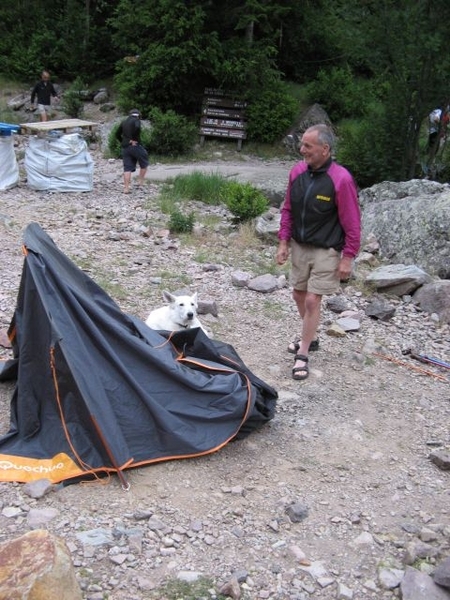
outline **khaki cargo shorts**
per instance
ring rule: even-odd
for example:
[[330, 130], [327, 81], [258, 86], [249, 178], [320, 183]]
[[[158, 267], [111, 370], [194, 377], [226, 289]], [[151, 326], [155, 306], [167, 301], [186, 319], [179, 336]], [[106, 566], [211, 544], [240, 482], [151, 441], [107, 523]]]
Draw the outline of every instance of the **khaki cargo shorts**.
[[294, 289], [302, 291], [307, 291], [319, 295], [328, 295], [336, 293], [339, 289], [340, 285], [340, 281], [338, 275], [338, 267], [341, 257], [341, 253], [331, 248], [329, 249], [321, 248], [306, 244], [299, 244], [291, 239], [291, 283]]

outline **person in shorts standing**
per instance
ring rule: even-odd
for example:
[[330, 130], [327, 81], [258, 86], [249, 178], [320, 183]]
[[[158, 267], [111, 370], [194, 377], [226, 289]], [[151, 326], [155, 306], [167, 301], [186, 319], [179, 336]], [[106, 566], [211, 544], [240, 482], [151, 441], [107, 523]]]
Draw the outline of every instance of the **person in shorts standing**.
[[141, 115], [139, 109], [132, 109], [128, 117], [120, 124], [116, 134], [117, 138], [120, 142], [122, 149], [122, 155], [124, 172], [123, 176], [124, 182], [124, 193], [130, 193], [131, 176], [136, 170], [137, 163], [140, 169], [139, 171], [138, 185], [142, 185], [144, 181], [145, 175], [149, 164], [147, 151], [141, 144]]
[[60, 99], [55, 89], [53, 84], [50, 80], [50, 76], [49, 72], [44, 70], [41, 74], [41, 79], [34, 87], [31, 94], [31, 105], [35, 107], [35, 101], [37, 101], [37, 108], [40, 116], [40, 120], [43, 122], [47, 121], [51, 110], [51, 102], [52, 96], [57, 101]]
[[341, 281], [350, 278], [353, 260], [360, 248], [361, 225], [357, 186], [351, 174], [344, 167], [333, 161], [334, 137], [332, 130], [323, 123], [308, 128], [302, 136], [300, 149], [303, 159], [291, 169], [285, 200], [281, 212], [281, 220], [278, 234], [279, 242], [276, 257], [278, 265], [284, 264], [291, 253], [291, 280], [293, 287], [293, 297], [302, 321], [302, 331], [299, 340], [289, 344], [288, 351], [295, 354], [292, 376], [295, 380], [305, 380], [309, 374], [309, 350], [318, 350], [317, 330], [319, 326], [322, 296], [337, 293]]

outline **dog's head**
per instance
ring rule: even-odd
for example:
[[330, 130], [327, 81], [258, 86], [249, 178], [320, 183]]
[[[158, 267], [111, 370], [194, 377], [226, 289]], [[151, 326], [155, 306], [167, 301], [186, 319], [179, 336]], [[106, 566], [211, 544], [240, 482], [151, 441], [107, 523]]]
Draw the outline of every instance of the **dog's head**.
[[173, 320], [177, 324], [185, 326], [189, 325], [197, 315], [197, 291], [192, 296], [186, 295], [177, 296], [164, 290], [163, 295], [164, 300], [169, 303], [169, 307], [171, 311]]

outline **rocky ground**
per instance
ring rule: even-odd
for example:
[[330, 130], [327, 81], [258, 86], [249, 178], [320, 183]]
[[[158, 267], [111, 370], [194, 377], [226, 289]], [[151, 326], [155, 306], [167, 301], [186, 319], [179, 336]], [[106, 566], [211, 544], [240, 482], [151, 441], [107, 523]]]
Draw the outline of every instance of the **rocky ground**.
[[[250, 369], [279, 392], [276, 417], [264, 428], [208, 457], [159, 464], [126, 472], [131, 488], [125, 492], [115, 476], [105, 484], [62, 485], [38, 500], [27, 495], [22, 484], [0, 483], [0, 542], [41, 526], [63, 538], [69, 546], [85, 600], [119, 600], [165, 598], [160, 586], [169, 579], [193, 579], [200, 574], [211, 578], [210, 589], [201, 598], [215, 598], [222, 583], [231, 582], [230, 593], [234, 598], [293, 600], [320, 599], [389, 600], [400, 597], [398, 585], [408, 563], [431, 573], [436, 563], [450, 554], [450, 472], [439, 469], [428, 457], [434, 448], [449, 449], [450, 387], [446, 372], [433, 367], [419, 373], [420, 364], [400, 353], [407, 346], [445, 361], [450, 357], [450, 329], [408, 304], [396, 300], [396, 316], [386, 323], [363, 317], [360, 330], [340, 338], [327, 335], [327, 327], [336, 317], [325, 301], [319, 351], [311, 355], [311, 375], [305, 383], [291, 380], [292, 355], [286, 353], [287, 343], [300, 327], [288, 286], [266, 295], [231, 285], [231, 275], [238, 270], [258, 274], [283, 273], [274, 266], [275, 247], [257, 240], [248, 228], [236, 231], [225, 209], [193, 205], [197, 226], [194, 236], [167, 238], [167, 220], [157, 200], [161, 184], [149, 180], [142, 190], [135, 188], [129, 196], [122, 194], [120, 161], [107, 160], [95, 151], [94, 192], [77, 194], [30, 191], [23, 178], [18, 187], [0, 194], [0, 329], [6, 329], [12, 316], [22, 268], [21, 238], [24, 227], [32, 221], [38, 222], [62, 250], [99, 283], [125, 311], [144, 319], [151, 308], [161, 304], [161, 290], [187, 288], [217, 303], [220, 316], [202, 318], [215, 337], [232, 344]], [[363, 313], [369, 297], [357, 279], [342, 289], [342, 295], [351, 307]], [[13, 383], [0, 383], [0, 433], [8, 431], [9, 404]], [[263, 172], [275, 164], [246, 157]], [[280, 163], [280, 177], [287, 177], [289, 165]], [[8, 357], [9, 349], [0, 347], [1, 357]], [[234, 576], [239, 581], [240, 591], [232, 586]]]

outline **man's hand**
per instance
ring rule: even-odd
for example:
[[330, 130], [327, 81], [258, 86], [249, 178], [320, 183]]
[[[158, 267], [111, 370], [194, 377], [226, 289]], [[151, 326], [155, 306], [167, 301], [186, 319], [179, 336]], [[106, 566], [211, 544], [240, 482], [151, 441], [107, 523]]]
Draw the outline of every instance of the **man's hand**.
[[289, 245], [287, 241], [283, 240], [282, 239], [279, 244], [276, 255], [276, 261], [278, 265], [281, 265], [285, 263], [288, 258], [289, 254]]
[[338, 275], [340, 281], [347, 281], [351, 275], [352, 269], [352, 265], [353, 259], [347, 256], [343, 256], [340, 261], [338, 268]]

